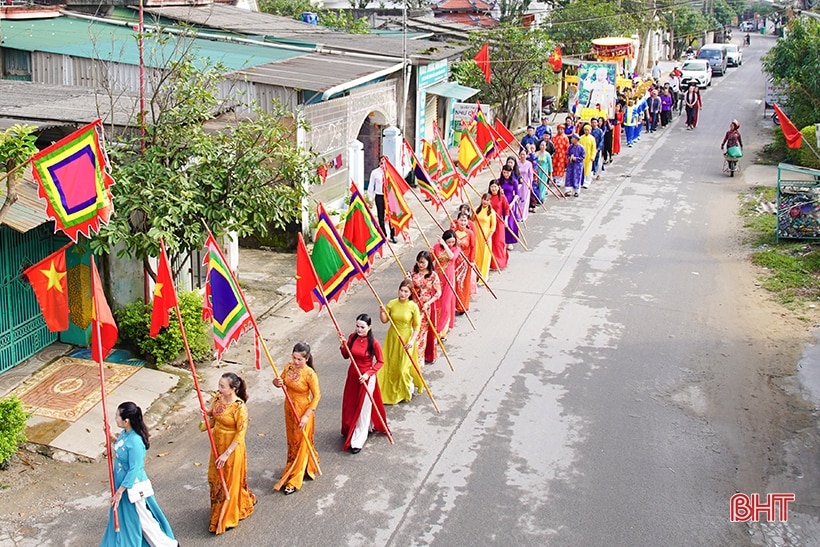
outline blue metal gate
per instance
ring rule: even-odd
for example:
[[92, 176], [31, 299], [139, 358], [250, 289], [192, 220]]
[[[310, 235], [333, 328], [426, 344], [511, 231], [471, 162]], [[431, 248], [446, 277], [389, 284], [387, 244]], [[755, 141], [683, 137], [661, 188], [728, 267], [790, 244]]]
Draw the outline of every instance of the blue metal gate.
[[53, 234], [53, 224], [46, 223], [25, 233], [20, 233], [4, 226], [0, 226], [0, 373], [11, 368], [57, 340], [58, 334], [49, 332], [32, 289], [22, 272], [24, 268], [41, 260], [56, 249], [56, 245], [63, 245]]

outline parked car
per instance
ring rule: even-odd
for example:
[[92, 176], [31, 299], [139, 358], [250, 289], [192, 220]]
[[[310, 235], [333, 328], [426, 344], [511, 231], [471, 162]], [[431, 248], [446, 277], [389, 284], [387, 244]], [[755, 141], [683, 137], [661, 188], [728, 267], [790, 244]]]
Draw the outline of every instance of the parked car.
[[680, 80], [685, 83], [694, 80], [701, 89], [711, 85], [712, 75], [712, 70], [707, 60], [697, 59], [692, 59], [684, 62], [681, 68], [682, 75]]
[[725, 44], [726, 49], [727, 53], [727, 62], [728, 66], [732, 66], [737, 67], [742, 65], [742, 51], [738, 45], [734, 44]]
[[706, 44], [698, 51], [697, 59], [707, 60], [712, 69], [712, 75], [725, 75], [728, 64], [726, 48], [724, 44]]
[[743, 32], [751, 32], [755, 30], [755, 26], [753, 21], [743, 21], [740, 25], [740, 30]]

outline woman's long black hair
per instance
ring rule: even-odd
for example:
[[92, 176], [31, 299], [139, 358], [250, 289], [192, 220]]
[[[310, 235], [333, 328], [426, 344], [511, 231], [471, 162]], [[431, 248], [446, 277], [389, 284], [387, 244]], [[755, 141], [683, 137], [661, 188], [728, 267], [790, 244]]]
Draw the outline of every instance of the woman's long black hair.
[[423, 250], [417, 254], [416, 258], [416, 262], [413, 267], [414, 273], [419, 273], [418, 261], [422, 258], [426, 258], [428, 265], [428, 274], [425, 275], [425, 278], [429, 278], [430, 276], [434, 274], [434, 265], [432, 257], [429, 251]]
[[146, 450], [150, 447], [149, 433], [143, 419], [143, 415], [139, 406], [132, 402], [128, 401], [120, 404], [117, 409], [118, 414], [121, 420], [128, 420], [131, 427], [142, 439]]
[[[374, 356], [374, 337], [373, 333], [372, 328], [368, 330], [367, 338], [368, 344], [368, 353], [370, 356]], [[367, 314], [363, 313], [356, 316], [356, 321], [362, 321], [366, 323], [370, 327], [372, 322], [370, 316]]]
[[222, 375], [222, 378], [228, 380], [229, 384], [234, 390], [236, 394], [243, 402], [247, 402], [248, 398], [247, 389], [246, 384], [243, 378], [232, 372], [227, 372]]
[[305, 355], [306, 361], [306, 365], [315, 370], [313, 362], [313, 358], [309, 344], [305, 342], [300, 342], [295, 344], [293, 348], [292, 353], [301, 353]]

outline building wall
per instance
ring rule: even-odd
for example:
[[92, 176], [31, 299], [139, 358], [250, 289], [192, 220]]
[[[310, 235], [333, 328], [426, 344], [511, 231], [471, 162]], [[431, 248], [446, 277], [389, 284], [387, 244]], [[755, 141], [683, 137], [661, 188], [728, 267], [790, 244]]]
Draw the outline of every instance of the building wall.
[[[397, 113], [397, 88], [395, 80], [387, 80], [355, 89], [347, 96], [315, 104], [305, 106], [303, 112], [304, 118], [310, 124], [311, 130], [307, 132], [305, 145], [321, 155], [324, 159], [329, 160], [341, 153], [345, 158], [348, 147], [357, 137], [361, 128], [371, 113], [378, 113], [379, 122], [383, 125], [395, 125]], [[313, 198], [326, 203], [338, 202], [345, 196], [350, 180], [349, 172], [346, 165], [339, 169], [328, 173], [328, 177], [325, 183], [312, 189]]]

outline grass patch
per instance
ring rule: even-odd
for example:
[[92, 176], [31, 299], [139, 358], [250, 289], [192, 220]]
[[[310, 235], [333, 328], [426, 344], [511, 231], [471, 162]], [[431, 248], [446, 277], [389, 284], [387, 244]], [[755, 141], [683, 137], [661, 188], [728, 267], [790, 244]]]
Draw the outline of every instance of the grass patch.
[[817, 302], [820, 297], [820, 244], [806, 241], [777, 241], [775, 237], [776, 216], [764, 210], [761, 204], [765, 202], [774, 203], [776, 199], [776, 188], [759, 186], [751, 188], [749, 192], [742, 197], [741, 214], [746, 232], [746, 242], [754, 248], [751, 259], [752, 263], [764, 270], [760, 278], [761, 286], [773, 293], [778, 301], [793, 309]]

